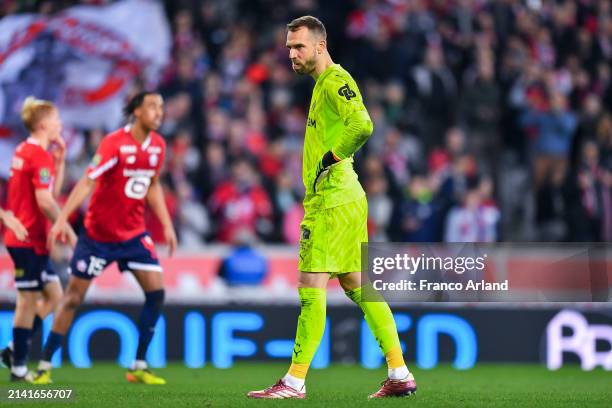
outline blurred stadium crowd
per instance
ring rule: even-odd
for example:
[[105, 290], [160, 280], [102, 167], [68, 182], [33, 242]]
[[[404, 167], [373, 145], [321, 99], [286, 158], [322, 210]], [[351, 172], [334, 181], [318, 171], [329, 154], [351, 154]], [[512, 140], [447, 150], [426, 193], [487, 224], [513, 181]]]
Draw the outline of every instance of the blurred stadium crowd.
[[[164, 181], [168, 204], [183, 246], [197, 246], [205, 242], [237, 243], [242, 242], [298, 243], [302, 212], [301, 149], [312, 80], [292, 73], [285, 44], [285, 24], [299, 15], [314, 14], [326, 24], [331, 57], [351, 72], [359, 84], [375, 126], [374, 134], [356, 158], [356, 167], [369, 199], [371, 241], [612, 241], [612, 3], [608, 0], [551, 1], [547, 0], [353, 0], [243, 0], [169, 1], [164, 2], [173, 31], [172, 62], [165, 72], [159, 90], [165, 98], [166, 116], [160, 131], [169, 144]], [[73, 158], [68, 164], [66, 192], [81, 177], [101, 138], [109, 129], [80, 129], [72, 134]], [[76, 3], [104, 4], [97, 1], [2, 2], [0, 14], [29, 11], [52, 13]], [[154, 238], [161, 235], [154, 219], [149, 220]]]

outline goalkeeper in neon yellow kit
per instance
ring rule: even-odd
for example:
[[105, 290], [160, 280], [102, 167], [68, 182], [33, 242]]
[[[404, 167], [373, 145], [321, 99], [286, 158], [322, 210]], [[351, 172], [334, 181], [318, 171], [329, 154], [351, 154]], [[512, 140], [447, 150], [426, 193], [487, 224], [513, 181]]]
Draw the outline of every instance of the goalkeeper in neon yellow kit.
[[356, 84], [348, 72], [339, 65], [333, 63], [327, 50], [325, 26], [313, 16], [303, 16], [287, 25], [287, 45], [294, 72], [312, 76], [315, 81], [306, 127], [303, 161], [303, 178], [306, 190], [304, 201], [305, 216], [300, 226], [299, 279], [298, 288], [301, 307], [291, 365], [286, 375], [274, 385], [263, 390], [249, 392], [248, 396], [254, 398], [305, 398], [306, 391], [304, 383], [307, 372], [323, 334], [326, 317], [326, 286], [330, 278], [337, 277], [347, 296], [361, 307], [368, 324], [380, 346], [388, 364], [388, 377], [379, 390], [369, 398], [409, 395], [416, 391], [416, 384], [404, 361], [393, 317], [388, 305], [383, 301], [372, 302], [362, 301], [361, 270], [361, 242], [367, 242], [367, 203], [365, 194], [353, 169], [353, 155], [365, 142], [373, 131], [373, 125]]

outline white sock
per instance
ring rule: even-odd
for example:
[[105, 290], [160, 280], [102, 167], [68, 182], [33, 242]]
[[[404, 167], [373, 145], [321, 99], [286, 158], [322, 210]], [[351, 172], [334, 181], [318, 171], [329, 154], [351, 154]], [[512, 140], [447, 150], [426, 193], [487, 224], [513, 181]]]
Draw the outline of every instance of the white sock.
[[303, 392], [302, 388], [304, 387], [305, 381], [304, 379], [301, 379], [293, 376], [289, 374], [286, 374], [283, 378], [284, 383], [294, 389], [298, 391]]
[[7, 347], [9, 349], [12, 351], [14, 350], [14, 347], [12, 339], [8, 344]]
[[14, 366], [11, 368], [11, 372], [15, 375], [19, 377], [22, 377], [26, 375], [27, 373], [27, 366], [23, 365], [24, 366]]
[[404, 366], [396, 368], [391, 369], [390, 367], [388, 370], [388, 377], [393, 380], [402, 380], [406, 378], [409, 374], [409, 370], [405, 364]]
[[51, 370], [52, 366], [51, 362], [42, 360], [41, 359], [38, 366], [38, 370], [48, 371]]
[[132, 370], [144, 370], [148, 368], [146, 361], [142, 360], [135, 360], [132, 365]]

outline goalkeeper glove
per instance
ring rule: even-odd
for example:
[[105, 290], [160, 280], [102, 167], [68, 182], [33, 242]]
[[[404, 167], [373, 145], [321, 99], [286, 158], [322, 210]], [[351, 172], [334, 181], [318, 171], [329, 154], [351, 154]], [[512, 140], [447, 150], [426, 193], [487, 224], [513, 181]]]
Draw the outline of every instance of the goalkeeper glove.
[[328, 170], [330, 166], [340, 161], [333, 153], [331, 150], [324, 154], [317, 166], [316, 176], [314, 180], [313, 190], [316, 194], [316, 187], [320, 177], [322, 176], [324, 172]]

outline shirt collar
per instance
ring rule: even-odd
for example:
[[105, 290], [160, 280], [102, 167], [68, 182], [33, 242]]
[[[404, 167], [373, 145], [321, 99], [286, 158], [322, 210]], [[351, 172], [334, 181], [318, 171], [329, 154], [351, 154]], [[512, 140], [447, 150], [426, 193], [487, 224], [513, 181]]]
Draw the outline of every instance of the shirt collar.
[[28, 143], [40, 146], [42, 144], [39, 141], [34, 138], [30, 136], [30, 137], [27, 138], [26, 141]]
[[321, 73], [316, 82], [318, 83], [324, 79], [340, 65], [338, 64], [332, 64], [328, 67]]

